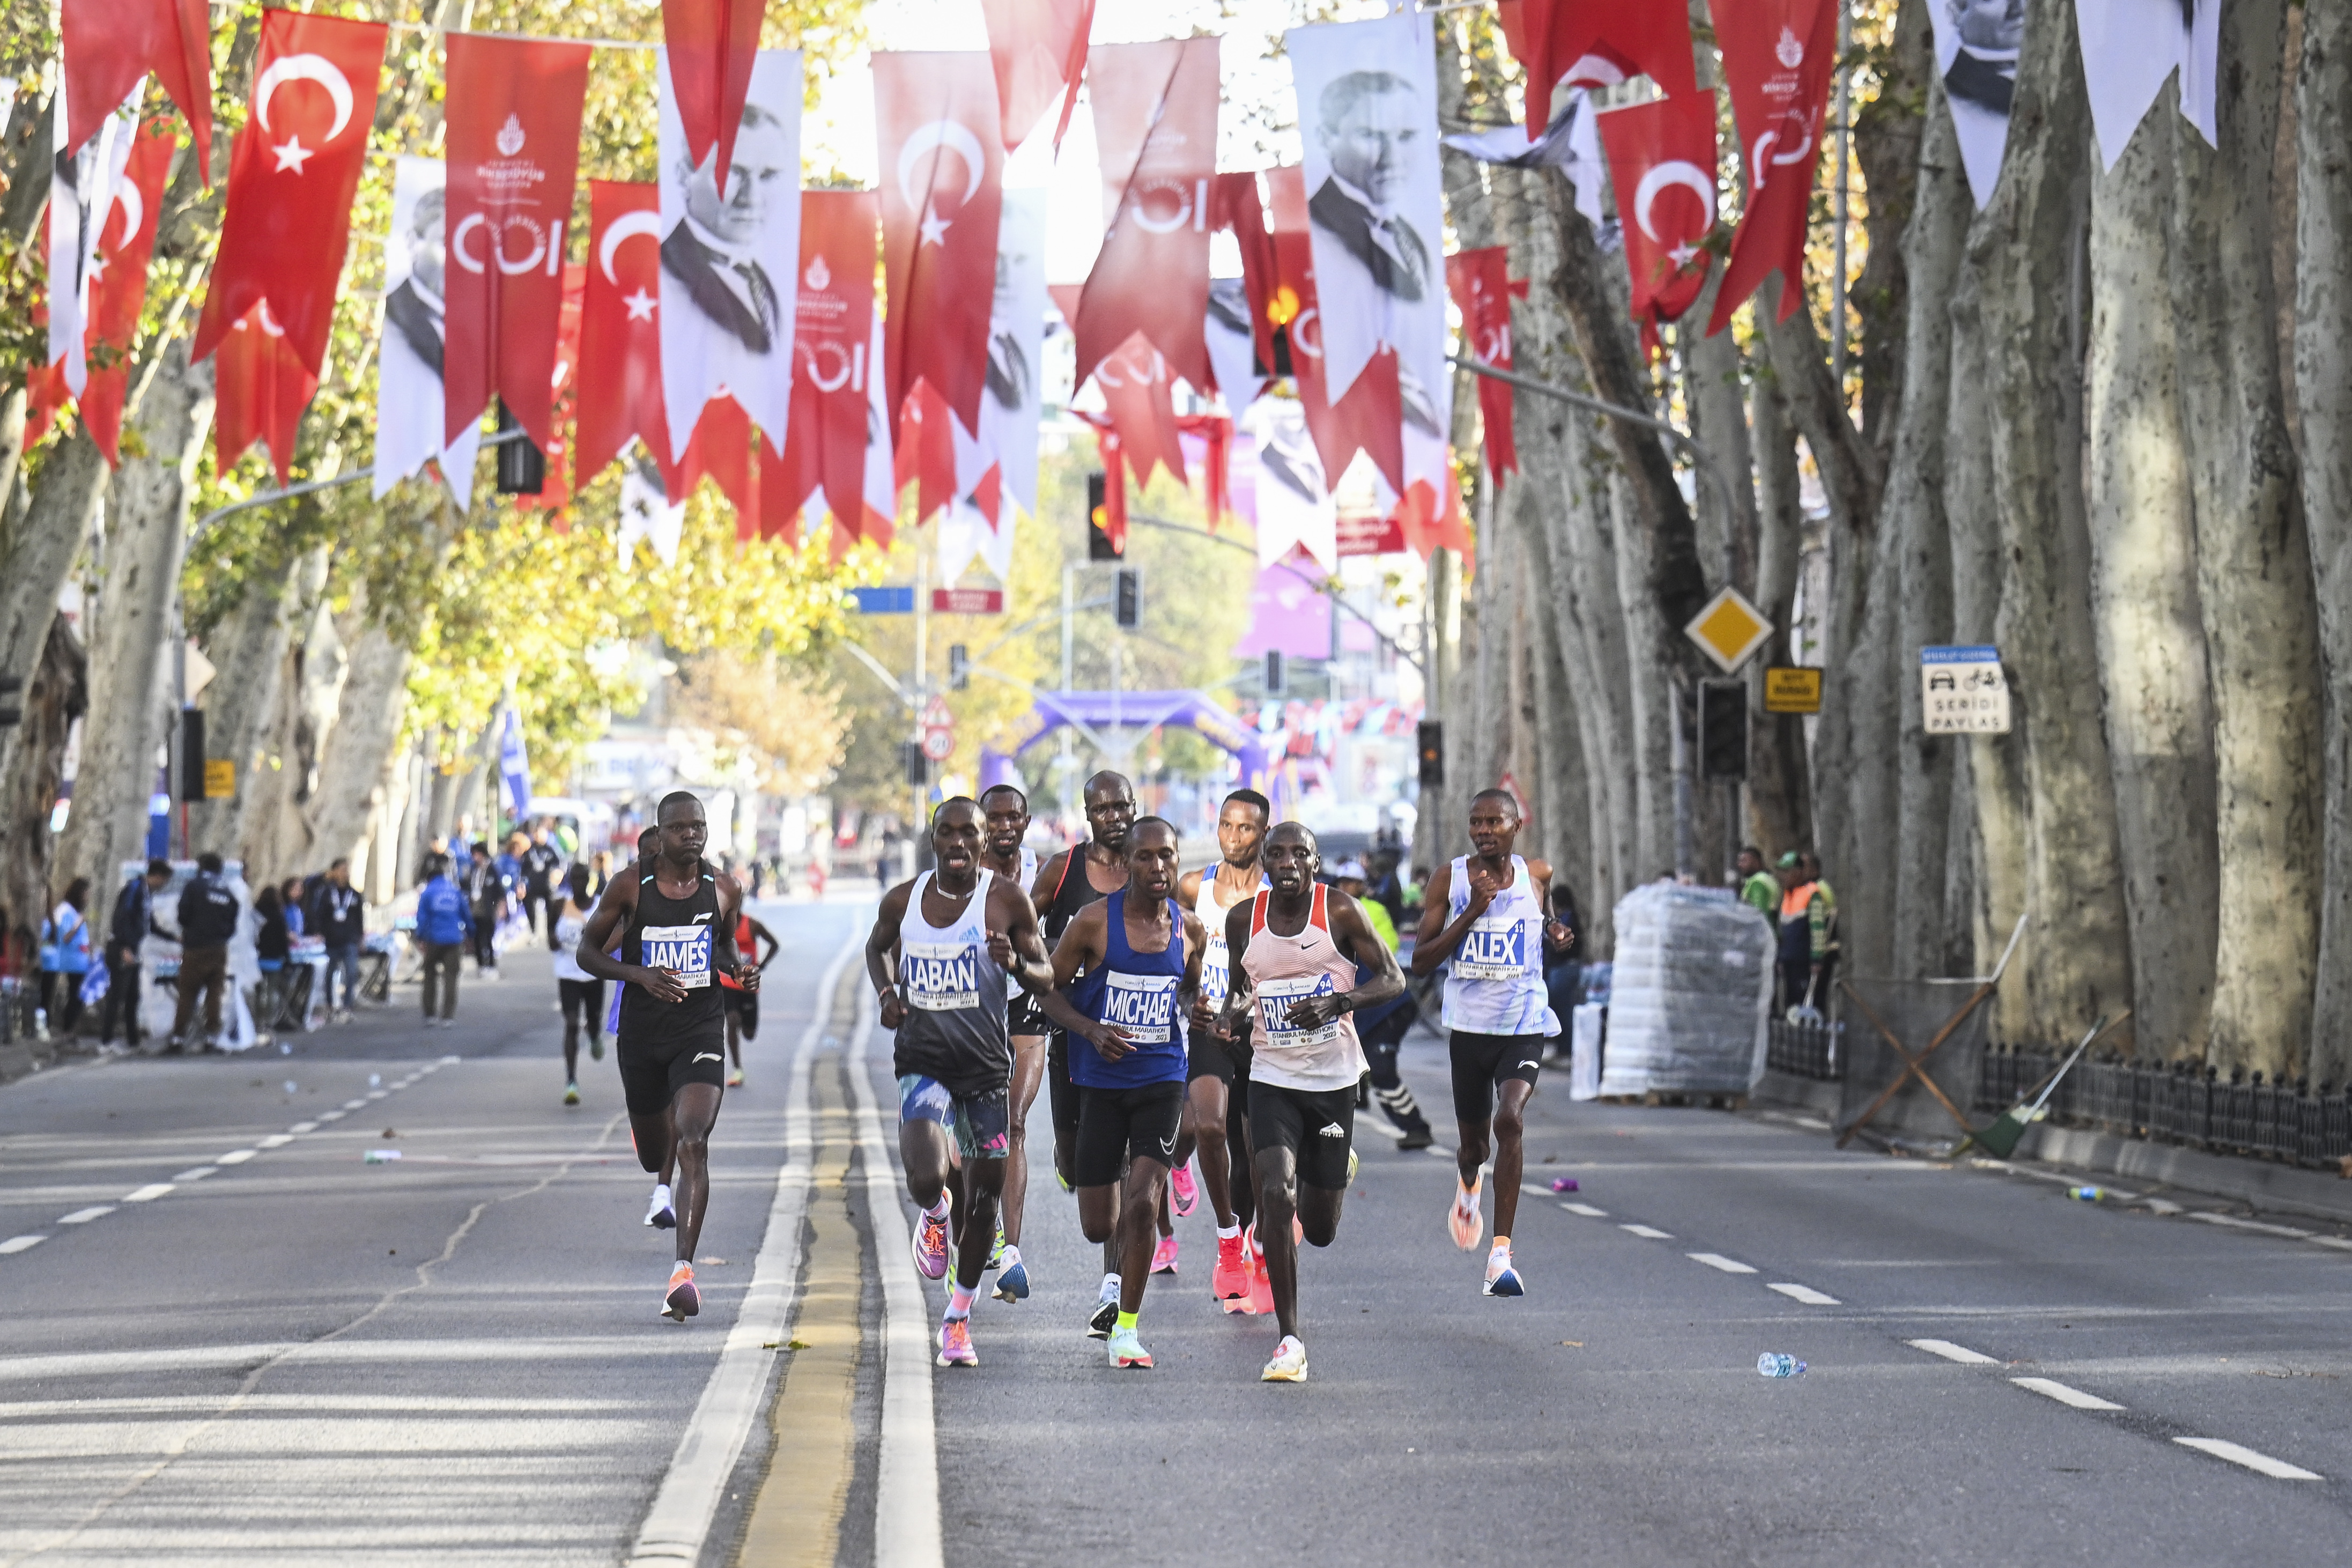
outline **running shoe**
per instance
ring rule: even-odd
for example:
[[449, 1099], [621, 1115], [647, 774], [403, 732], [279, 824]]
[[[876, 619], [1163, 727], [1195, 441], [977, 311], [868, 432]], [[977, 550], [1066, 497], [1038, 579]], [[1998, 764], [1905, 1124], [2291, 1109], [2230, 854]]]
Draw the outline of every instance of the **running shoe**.
[[1480, 1191], [1478, 1187], [1463, 1187], [1457, 1179], [1457, 1192], [1449, 1214], [1449, 1230], [1455, 1246], [1465, 1251], [1475, 1250], [1484, 1233], [1484, 1214], [1479, 1203]]
[[1151, 1273], [1176, 1275], [1179, 1247], [1178, 1238], [1171, 1234], [1160, 1238], [1155, 1247], [1151, 1263]]
[[1139, 1342], [1136, 1331], [1132, 1328], [1117, 1328], [1109, 1334], [1107, 1349], [1109, 1364], [1117, 1368], [1150, 1368], [1153, 1364], [1152, 1356]]
[[[937, 1216], [925, 1213], [919, 1216], [919, 1223], [911, 1239], [914, 1259], [919, 1270], [925, 1279], [937, 1280], [944, 1277], [948, 1269], [950, 1248], [950, 1217], [947, 1214]], [[951, 1194], [942, 1191], [942, 1201], [952, 1210]]]
[[739, 1067], [730, 1070], [725, 1079], [725, 1088], [740, 1088], [744, 1082], [744, 1075], [742, 1069]]
[[581, 1097], [576, 1082], [567, 1082], [562, 1102], [567, 1106], [578, 1106], [581, 1102]]
[[1213, 1268], [1212, 1298], [1224, 1303], [1228, 1311], [1239, 1310], [1233, 1304], [1248, 1295], [1250, 1279], [1249, 1258], [1244, 1239], [1237, 1235], [1231, 1237], [1219, 1237], [1216, 1261]]
[[1359, 1154], [1351, 1146], [1349, 1153], [1348, 1174], [1347, 1179], [1348, 1184], [1352, 1185], [1357, 1178], [1360, 1163]]
[[676, 1216], [672, 1206], [669, 1190], [666, 1185], [657, 1185], [649, 1203], [649, 1207], [643, 1222], [645, 1226], [664, 1229], [674, 1228], [676, 1225]]
[[1001, 1271], [992, 1293], [997, 1300], [1010, 1303], [1025, 1300], [1029, 1294], [1029, 1283], [1024, 1264], [1015, 1252], [1007, 1267]]
[[661, 1310], [661, 1315], [678, 1321], [698, 1315], [699, 1306], [698, 1290], [695, 1283], [692, 1264], [680, 1260], [674, 1268]]
[[1254, 1256], [1250, 1294], [1241, 1310], [1251, 1315], [1272, 1315], [1276, 1310], [1269, 1275], [1263, 1254]]
[[1261, 1375], [1261, 1381], [1299, 1383], [1307, 1381], [1307, 1364], [1302, 1342], [1296, 1335], [1286, 1335], [1280, 1341], [1274, 1357], [1265, 1364]]
[[1119, 1309], [1118, 1298], [1114, 1296], [1100, 1300], [1089, 1320], [1087, 1331], [1088, 1338], [1108, 1339], [1115, 1327]]
[[589, 1040], [589, 1048], [592, 1059], [601, 1061], [604, 1056], [604, 1043], [603, 1034], [592, 1032]]
[[1172, 1171], [1171, 1180], [1173, 1215], [1179, 1218], [1187, 1217], [1197, 1205], [1200, 1194], [1198, 1183], [1193, 1173], [1193, 1162], [1189, 1160]]
[[1001, 1268], [1007, 1249], [1007, 1243], [1002, 1226], [998, 1225], [990, 1254], [984, 1264], [984, 1270], [995, 1270]]
[[1506, 1260], [1498, 1269], [1490, 1263], [1488, 1275], [1482, 1287], [1482, 1294], [1491, 1297], [1517, 1298], [1525, 1295], [1523, 1284], [1515, 1268]]
[[968, 1318], [960, 1317], [944, 1320], [940, 1330], [937, 1364], [943, 1367], [955, 1365], [977, 1366], [978, 1359], [971, 1342]]

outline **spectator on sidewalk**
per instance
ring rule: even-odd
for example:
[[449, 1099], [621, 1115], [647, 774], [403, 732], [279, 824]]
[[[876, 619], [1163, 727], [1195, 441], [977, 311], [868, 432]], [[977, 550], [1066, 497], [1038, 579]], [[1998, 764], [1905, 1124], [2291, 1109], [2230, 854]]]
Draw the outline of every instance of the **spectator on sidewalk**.
[[1804, 852], [1804, 868], [1806, 874], [1817, 888], [1819, 900], [1822, 907], [1825, 925], [1825, 946], [1817, 989], [1822, 999], [1829, 996], [1842, 952], [1837, 900], [1833, 889], [1822, 874], [1822, 866], [1817, 855], [1809, 850]]
[[[1580, 998], [1582, 969], [1583, 928], [1571, 889], [1557, 872], [1549, 895], [1551, 919], [1566, 927], [1572, 934], [1567, 946], [1558, 951], [1545, 950], [1544, 969], [1548, 998], [1556, 1015], [1564, 1021], [1572, 1017], [1573, 1010]], [[1555, 1046], [1562, 1060], [1566, 1060], [1571, 1047], [1570, 1033], [1565, 1026]]]
[[109, 969], [109, 989], [100, 1011], [100, 1034], [101, 1047], [111, 1045], [118, 1016], [124, 1022], [126, 1044], [134, 1048], [141, 1044], [144, 1033], [141, 1018], [142, 952], [145, 936], [157, 931], [152, 916], [152, 900], [168, 884], [172, 875], [169, 863], [160, 858], [150, 860], [144, 873], [127, 879], [114, 903], [104, 957]]
[[[1360, 1045], [1364, 1052], [1372, 1095], [1401, 1135], [1398, 1147], [1406, 1151], [1431, 1147], [1434, 1135], [1409, 1087], [1403, 1083], [1397, 1065], [1402, 1040], [1418, 1017], [1417, 1005], [1409, 991], [1355, 1016]], [[1393, 952], [1399, 944], [1398, 932], [1384, 905], [1367, 897], [1367, 868], [1360, 861], [1347, 859], [1333, 869], [1332, 877], [1339, 889], [1356, 900], [1379, 939]], [[1373, 966], [1358, 960], [1357, 984], [1363, 984], [1377, 972]]]
[[510, 885], [502, 879], [485, 842], [477, 842], [472, 846], [470, 861], [465, 872], [463, 889], [470, 911], [469, 931], [478, 977], [486, 981], [497, 979], [498, 957], [495, 939], [498, 925], [505, 910]]
[[1765, 858], [1759, 848], [1751, 845], [1740, 847], [1736, 861], [1738, 899], [1762, 914], [1776, 928], [1782, 888], [1767, 868]]
[[[349, 1022], [357, 1003], [360, 982], [359, 954], [365, 933], [364, 904], [361, 893], [351, 886], [349, 860], [338, 858], [310, 896], [305, 921], [307, 929], [323, 942], [327, 956], [324, 1002], [332, 1023]], [[340, 973], [343, 983], [340, 1010], [337, 1005], [335, 981]]]
[[1809, 857], [1794, 849], [1783, 855], [1775, 868], [1782, 892], [1780, 904], [1779, 956], [1782, 1012], [1806, 1007], [1821, 1011], [1828, 996], [1830, 936], [1835, 908], [1825, 888], [1807, 870]]
[[557, 873], [563, 868], [565, 858], [549, 840], [549, 829], [543, 821], [533, 828], [530, 839], [520, 857], [525, 914], [533, 931], [541, 930], [543, 917], [545, 933], [551, 952], [556, 949], [552, 897]]
[[92, 944], [86, 910], [91, 890], [89, 878], [75, 879], [41, 931], [39, 1005], [47, 1012], [52, 1026], [69, 1036], [78, 1025], [82, 1009], [80, 987], [91, 965]]
[[260, 1027], [265, 1030], [275, 1028], [285, 987], [285, 973], [290, 949], [288, 912], [278, 888], [266, 885], [255, 898], [254, 908], [257, 922], [255, 942], [260, 979], [256, 1014]]
[[290, 940], [307, 933], [307, 919], [303, 905], [301, 879], [289, 878], [278, 887], [279, 905]]
[[227, 982], [228, 944], [236, 934], [240, 911], [236, 895], [224, 879], [224, 861], [218, 854], [207, 851], [198, 857], [196, 874], [181, 894], [176, 910], [183, 950], [173, 1026], [164, 1053], [177, 1054], [185, 1048], [198, 995], [204, 997], [205, 1048], [212, 1048], [221, 1031], [224, 995]]
[[[444, 1029], [453, 1027], [463, 952], [467, 939], [478, 931], [474, 906], [467, 891], [450, 879], [447, 857], [436, 856], [428, 863], [429, 879], [419, 892], [415, 916], [417, 937], [423, 948], [422, 1009], [424, 1026], [430, 1028], [436, 1021], [436, 994], [439, 1000], [438, 1022]], [[485, 847], [477, 846], [477, 854], [486, 862]]]

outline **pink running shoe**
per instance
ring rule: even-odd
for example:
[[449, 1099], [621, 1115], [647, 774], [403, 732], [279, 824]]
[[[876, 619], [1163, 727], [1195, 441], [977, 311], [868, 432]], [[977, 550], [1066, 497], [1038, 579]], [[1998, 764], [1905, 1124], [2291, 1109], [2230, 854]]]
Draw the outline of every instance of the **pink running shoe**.
[[1156, 1245], [1151, 1264], [1151, 1273], [1176, 1275], [1179, 1247], [1178, 1237], [1171, 1235], [1160, 1238]]
[[940, 1331], [937, 1363], [941, 1366], [976, 1366], [979, 1361], [971, 1343], [968, 1318], [953, 1318], [943, 1321]]
[[[944, 1215], [935, 1217], [926, 1213], [919, 1215], [917, 1227], [911, 1239], [914, 1260], [923, 1278], [935, 1280], [945, 1277], [949, 1267], [950, 1236], [949, 1215]], [[943, 1192], [942, 1198], [951, 1205], [951, 1195]]]
[[1197, 1205], [1200, 1191], [1193, 1171], [1193, 1162], [1189, 1160], [1171, 1173], [1172, 1212], [1177, 1218], [1187, 1217]]

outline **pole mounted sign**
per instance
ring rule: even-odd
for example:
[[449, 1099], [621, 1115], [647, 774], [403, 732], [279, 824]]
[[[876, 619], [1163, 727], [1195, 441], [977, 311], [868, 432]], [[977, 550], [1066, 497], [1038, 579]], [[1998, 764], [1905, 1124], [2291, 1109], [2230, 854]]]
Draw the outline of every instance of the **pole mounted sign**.
[[935, 763], [946, 761], [953, 752], [955, 745], [953, 714], [944, 700], [934, 694], [923, 707], [919, 720], [920, 733], [919, 746], [924, 756]]
[[1925, 732], [1931, 734], [2005, 734], [2011, 731], [2010, 697], [1997, 647], [1985, 645], [1968, 646], [1930, 646], [1921, 648], [1922, 709]]
[[1765, 672], [1764, 709], [1767, 713], [1815, 714], [1821, 711], [1822, 670], [1813, 667], [1768, 667]]
[[1770, 637], [1772, 627], [1769, 620], [1733, 587], [1725, 586], [1684, 629], [1685, 633], [1726, 675], [1734, 674]]

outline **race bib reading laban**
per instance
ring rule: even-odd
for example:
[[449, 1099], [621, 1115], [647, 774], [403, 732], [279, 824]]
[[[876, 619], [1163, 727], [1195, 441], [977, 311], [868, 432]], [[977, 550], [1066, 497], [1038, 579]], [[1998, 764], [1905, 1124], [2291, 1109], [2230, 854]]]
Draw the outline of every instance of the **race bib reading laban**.
[[1520, 919], [1488, 917], [1476, 921], [1464, 937], [1452, 965], [1454, 977], [1466, 980], [1517, 980], [1529, 973], [1527, 952], [1527, 926]]
[[646, 926], [642, 932], [642, 961], [645, 967], [670, 971], [680, 984], [689, 989], [706, 987], [712, 984], [712, 930], [704, 924], [664, 927]]
[[1330, 1043], [1340, 1037], [1342, 1027], [1337, 1019], [1312, 1028], [1299, 1028], [1289, 1022], [1290, 1008], [1299, 1001], [1311, 996], [1332, 994], [1333, 982], [1328, 973], [1258, 982], [1256, 993], [1262, 1021], [1267, 1035], [1266, 1048], [1278, 1050], [1314, 1047]]
[[967, 943], [931, 943], [911, 942], [905, 944], [901, 972], [909, 1005], [934, 1012], [976, 1009], [979, 1005], [977, 949]]
[[1130, 1041], [1137, 1044], [1164, 1044], [1172, 1040], [1178, 978], [1174, 976], [1134, 975], [1115, 972], [1107, 974], [1101, 1022], [1120, 1028]]

